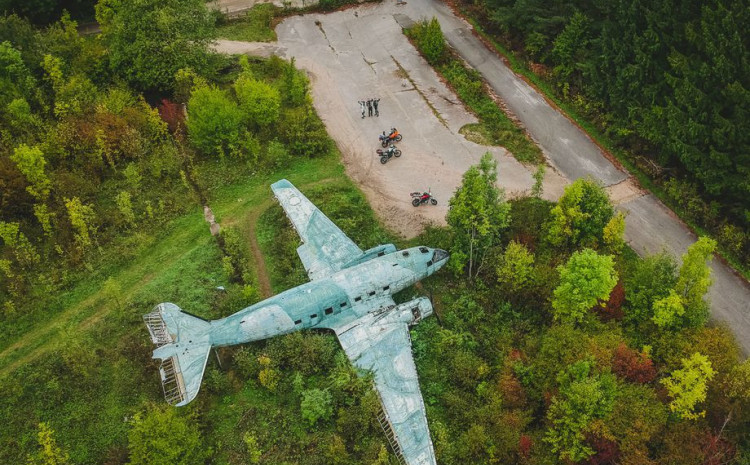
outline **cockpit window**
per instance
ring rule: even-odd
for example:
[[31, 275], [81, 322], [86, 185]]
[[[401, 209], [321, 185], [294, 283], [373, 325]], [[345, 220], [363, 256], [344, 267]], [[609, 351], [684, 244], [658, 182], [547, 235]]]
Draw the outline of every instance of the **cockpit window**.
[[447, 252], [441, 249], [435, 249], [431, 260], [433, 262], [438, 262], [448, 257], [449, 255]]
[[429, 252], [428, 248], [424, 247], [420, 247], [419, 249], [421, 253], [425, 254]]

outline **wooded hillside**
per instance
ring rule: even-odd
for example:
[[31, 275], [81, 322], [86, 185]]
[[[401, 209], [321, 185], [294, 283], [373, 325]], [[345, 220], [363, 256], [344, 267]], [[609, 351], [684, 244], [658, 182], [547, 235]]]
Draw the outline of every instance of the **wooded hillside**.
[[713, 0], [706, 2], [668, 0], [652, 2], [620, 0], [610, 2], [481, 0], [464, 4], [488, 29], [526, 60], [536, 73], [553, 84], [558, 94], [586, 118], [596, 123], [615, 143], [629, 151], [632, 162], [655, 179], [678, 210], [689, 220], [715, 232], [724, 247], [747, 262], [749, 258], [747, 230], [750, 225], [750, 37], [750, 8], [742, 0]]

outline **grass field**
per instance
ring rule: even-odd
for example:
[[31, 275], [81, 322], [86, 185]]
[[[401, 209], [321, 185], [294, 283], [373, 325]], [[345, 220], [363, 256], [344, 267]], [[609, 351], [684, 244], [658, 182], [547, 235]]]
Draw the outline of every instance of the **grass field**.
[[[198, 316], [215, 318], [241, 309], [226, 304], [227, 297], [215, 287], [231, 287], [222, 273], [220, 250], [203, 219], [199, 205], [192, 212], [170, 222], [160, 231], [143, 232], [115, 243], [83, 278], [60, 296], [52, 296], [59, 304], [39, 312], [23, 333], [3, 341], [0, 363], [0, 420], [5, 425], [0, 434], [0, 444], [15, 446], [1, 448], [0, 463], [21, 463], [36, 444], [36, 424], [43, 420], [51, 423], [76, 464], [101, 463], [106, 457], [126, 454], [127, 419], [145, 405], [163, 403], [156, 364], [150, 360], [151, 344], [140, 317], [159, 302], [169, 301]], [[209, 203], [220, 223], [238, 228], [242, 233], [256, 228], [247, 221], [254, 218], [269, 270], [291, 267], [298, 281], [305, 278], [295, 252], [299, 240], [291, 228], [281, 229], [286, 221], [268, 186], [280, 178], [287, 178], [315, 201], [336, 220], [345, 220], [343, 226], [360, 230], [355, 239], [364, 241], [363, 248], [388, 235], [378, 224], [362, 195], [347, 177], [335, 154], [321, 159], [297, 161], [291, 168], [267, 174], [250, 175], [226, 186], [219, 181], [227, 166], [219, 162], [199, 166], [204, 183], [211, 182]], [[224, 392], [228, 397], [206, 395], [180, 413], [188, 416], [203, 412], [213, 432], [207, 440], [235, 444], [221, 454], [242, 454], [242, 435], [235, 432], [231, 440], [220, 434], [233, 428], [231, 411], [239, 412], [242, 405], [287, 402], [293, 404], [299, 400], [287, 394], [277, 397], [255, 382], [234, 391], [227, 386], [237, 382], [235, 373], [219, 373], [211, 362], [206, 378], [206, 390]], [[289, 275], [271, 272], [271, 280], [275, 293], [292, 285]], [[304, 378], [307, 385], [329, 384], [313, 372]], [[323, 343], [339, 350], [332, 335]], [[115, 290], [102, 284], [110, 277], [117, 285]], [[216, 402], [222, 406], [217, 409], [206, 404]], [[258, 270], [257, 264], [251, 263], [249, 269]], [[222, 352], [232, 358], [235, 351]], [[251, 350], [262, 350], [264, 343]], [[269, 416], [277, 411], [268, 407]], [[295, 412], [298, 407], [284, 410]]]

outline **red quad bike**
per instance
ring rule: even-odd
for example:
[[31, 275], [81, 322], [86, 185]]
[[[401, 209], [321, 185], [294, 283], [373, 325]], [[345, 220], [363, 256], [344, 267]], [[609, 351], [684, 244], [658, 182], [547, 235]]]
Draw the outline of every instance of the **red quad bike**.
[[412, 198], [412, 206], [417, 207], [423, 204], [427, 204], [428, 202], [433, 205], [437, 205], [437, 200], [431, 195], [430, 191], [422, 193], [418, 192], [413, 192], [410, 194]]
[[397, 149], [392, 143], [389, 148], [385, 150], [379, 149], [376, 150], [377, 155], [380, 156], [380, 160], [381, 164], [385, 164], [392, 157], [400, 157], [402, 153], [401, 150]]
[[402, 140], [402, 136], [396, 128], [391, 128], [390, 134], [386, 135], [385, 130], [380, 136], [379, 134], [379, 139], [383, 148], [387, 147], [389, 143], [398, 142]]

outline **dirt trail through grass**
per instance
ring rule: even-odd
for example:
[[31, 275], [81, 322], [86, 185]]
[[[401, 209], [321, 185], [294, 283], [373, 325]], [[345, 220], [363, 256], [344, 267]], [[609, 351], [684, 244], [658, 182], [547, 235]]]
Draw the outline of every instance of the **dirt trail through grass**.
[[[9, 346], [0, 352], [0, 377], [6, 376], [22, 366], [59, 347], [61, 340], [60, 335], [69, 330], [80, 332], [89, 330], [117, 309], [102, 293], [99, 288], [92, 293], [84, 296], [65, 310], [29, 331]], [[152, 248], [145, 250], [125, 269], [112, 277], [123, 287], [121, 297], [124, 302], [130, 300], [143, 290], [161, 274], [185, 260], [199, 248], [209, 246], [213, 240], [206, 234], [203, 216], [192, 214], [176, 221], [186, 223], [187, 227], [177, 228], [177, 232], [157, 244], [161, 253], [154, 253]], [[268, 198], [252, 206], [250, 211], [246, 213], [247, 237], [260, 294], [263, 299], [272, 296], [272, 288], [264, 257], [256, 236], [257, 223], [261, 215], [274, 204], [275, 200]], [[301, 184], [297, 187], [304, 191], [318, 185], [339, 181], [340, 179], [330, 177], [312, 182]], [[240, 218], [245, 214], [242, 210], [244, 205], [232, 206], [222, 214], [228, 217]], [[180, 247], [185, 244], [194, 244], [189, 248]], [[194, 221], [189, 220], [189, 216], [195, 216]], [[149, 270], [146, 274], [142, 270]]]
[[[58, 346], [61, 341], [58, 336], [63, 332], [77, 319], [89, 312], [94, 312], [77, 325], [76, 331], [86, 330], [116, 309], [114, 305], [109, 303], [99, 290], [80, 301], [61, 313], [45, 324], [37, 327], [28, 332], [0, 353], [0, 376], [4, 376]], [[122, 287], [122, 299], [126, 301], [130, 299], [145, 287], [155, 277], [154, 273], [146, 274], [137, 279], [135, 277], [143, 267], [136, 264], [115, 276], [116, 281], [122, 283], [133, 283]], [[159, 260], [158, 268], [167, 269], [192, 253], [195, 247], [180, 254], [176, 254], [165, 260]]]
[[252, 254], [257, 283], [262, 300], [272, 296], [272, 289], [268, 272], [266, 267], [265, 260], [259, 246], [256, 233], [256, 227], [260, 215], [273, 205], [273, 200], [267, 200], [255, 208], [247, 217], [247, 235], [249, 248]]

